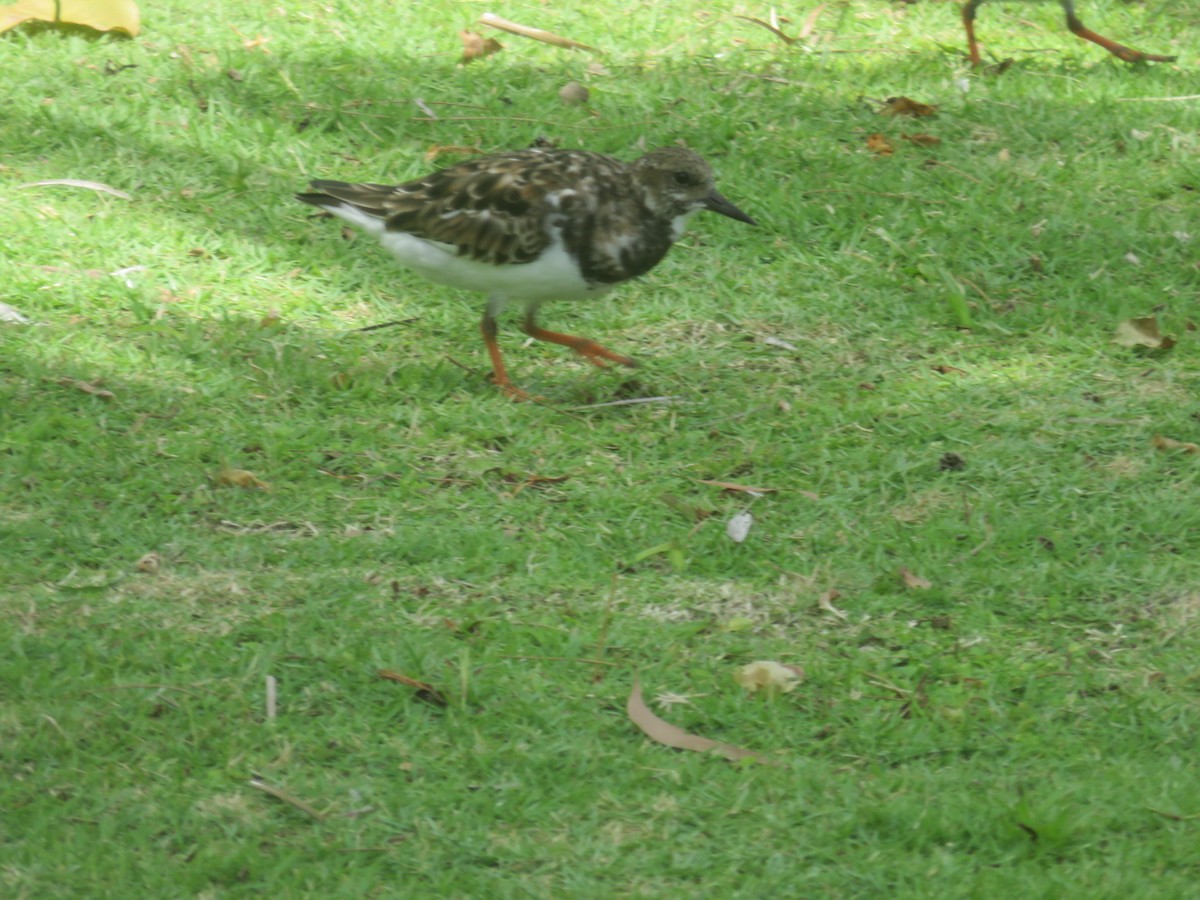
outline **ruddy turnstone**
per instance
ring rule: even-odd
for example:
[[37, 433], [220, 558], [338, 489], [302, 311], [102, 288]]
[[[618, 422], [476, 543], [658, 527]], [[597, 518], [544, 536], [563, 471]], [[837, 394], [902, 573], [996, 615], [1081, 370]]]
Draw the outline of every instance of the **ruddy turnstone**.
[[[1144, 53], [1116, 42], [1087, 28], [1075, 13], [1073, 0], [1060, 0], [1069, 30], [1079, 37], [1097, 44], [1123, 60], [1129, 62], [1149, 61], [1160, 62], [1173, 62], [1177, 57]], [[962, 8], [962, 17], [968, 41], [969, 56], [973, 65], [978, 66], [982, 63], [974, 31], [974, 23], [977, 9], [985, 0], [966, 0]]]
[[311, 193], [298, 193], [296, 199], [322, 208], [372, 234], [403, 264], [429, 280], [489, 295], [480, 329], [492, 363], [494, 382], [514, 400], [528, 397], [509, 381], [497, 340], [497, 317], [510, 299], [526, 304], [522, 330], [534, 339], [565, 345], [600, 367], [609, 361], [632, 367], [635, 363], [589, 339], [547, 330], [535, 321], [540, 304], [551, 299], [577, 300], [599, 296], [618, 284], [650, 271], [665, 255], [692, 215], [703, 208], [752, 225], [758, 223], [716, 191], [711, 166], [695, 152], [679, 147], [657, 148], [631, 163], [590, 151], [540, 147], [479, 157], [397, 186], [313, 180]]

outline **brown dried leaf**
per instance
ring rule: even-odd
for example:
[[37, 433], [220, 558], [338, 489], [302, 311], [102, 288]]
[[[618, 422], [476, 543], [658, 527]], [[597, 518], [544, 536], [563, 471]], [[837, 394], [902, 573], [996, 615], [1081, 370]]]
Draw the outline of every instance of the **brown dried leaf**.
[[241, 469], [222, 469], [213, 478], [214, 483], [219, 486], [227, 486], [250, 490], [269, 490], [269, 485], [259, 479], [251, 472]]
[[135, 37], [140, 31], [139, 11], [133, 0], [19, 0], [19, 2], [0, 8], [0, 34], [25, 21], [32, 20], [71, 25], [82, 25], [98, 31], [121, 30]]
[[879, 113], [892, 116], [905, 115], [913, 117], [927, 117], [936, 114], [937, 106], [924, 104], [903, 96], [886, 98]]
[[492, 38], [485, 38], [479, 33], [463, 30], [458, 33], [463, 45], [463, 52], [460, 60], [460, 64], [467, 64], [476, 59], [480, 59], [501, 51], [504, 47], [499, 42]]
[[414, 689], [416, 697], [431, 704], [444, 707], [448, 706], [448, 701], [436, 688], [427, 683], [390, 670], [380, 669], [377, 674], [382, 678], [393, 681]]
[[902, 132], [900, 136], [903, 140], [906, 140], [918, 146], [926, 147], [937, 146], [942, 142], [940, 137], [924, 133], [918, 133], [910, 134]]
[[944, 364], [940, 364], [931, 367], [934, 372], [945, 375], [964, 375], [968, 374], [966, 371], [960, 368]]
[[755, 752], [686, 732], [656, 715], [645, 705], [639, 681], [635, 679], [627, 704], [627, 713], [631, 721], [650, 738], [656, 742], [672, 748], [700, 752], [713, 752], [731, 761], [746, 759], [765, 761]]
[[900, 567], [898, 572], [905, 586], [911, 589], [915, 589], [926, 590], [932, 588], [932, 583], [925, 579], [914, 573], [906, 567]]
[[1176, 344], [1176, 340], [1173, 336], [1161, 334], [1156, 316], [1149, 316], [1122, 321], [1117, 327], [1113, 341], [1121, 346], [1130, 347], [1142, 347], [1158, 350], [1168, 350]]
[[149, 552], [145, 554], [136, 562], [135, 567], [137, 571], [148, 574], [156, 573], [159, 569], [161, 564], [161, 558], [156, 552]]
[[115, 393], [101, 387], [101, 383], [99, 379], [92, 382], [64, 377], [58, 380], [59, 385], [73, 387], [83, 392], [103, 400], [108, 401], [115, 399]]
[[891, 156], [894, 152], [894, 147], [884, 134], [880, 133], [872, 133], [867, 136], [866, 146], [869, 151], [881, 156]]
[[1200, 453], [1200, 445], [1193, 443], [1180, 441], [1160, 435], [1155, 435], [1152, 440], [1152, 444], [1156, 449], [1166, 451], [1179, 451], [1189, 454], [1195, 454]]

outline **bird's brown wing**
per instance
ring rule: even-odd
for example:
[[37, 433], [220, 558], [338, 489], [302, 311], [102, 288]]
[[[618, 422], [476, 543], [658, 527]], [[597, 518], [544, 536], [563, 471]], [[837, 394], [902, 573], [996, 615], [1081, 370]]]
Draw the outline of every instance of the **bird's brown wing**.
[[446, 168], [423, 178], [395, 186], [319, 181], [311, 183], [315, 189], [383, 220], [388, 231], [404, 232], [423, 239], [455, 247], [457, 254], [493, 264], [524, 263], [536, 259], [549, 243], [548, 219], [563, 208], [554, 197], [556, 191], [572, 188], [569, 206], [577, 216], [580, 203], [589, 193], [579, 181], [588, 171], [614, 175], [624, 165], [611, 157], [582, 151], [531, 150], [485, 157]]

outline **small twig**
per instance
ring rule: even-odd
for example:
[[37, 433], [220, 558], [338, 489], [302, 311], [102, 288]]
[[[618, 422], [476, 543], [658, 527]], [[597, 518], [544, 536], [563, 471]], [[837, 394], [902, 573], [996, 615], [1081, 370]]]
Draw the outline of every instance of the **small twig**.
[[684, 400], [679, 396], [660, 396], [658, 397], [632, 398], [605, 402], [574, 407], [571, 408], [576, 411], [590, 410], [594, 409], [642, 404], [653, 403], [669, 403]]
[[973, 176], [955, 167], [937, 160], [936, 165], [937, 167], [946, 169], [964, 178], [977, 184], [983, 184], [984, 182], [980, 179]]
[[544, 30], [518, 24], [502, 18], [489, 12], [481, 15], [479, 23], [513, 34], [525, 37], [565, 49], [577, 49], [602, 55], [602, 51], [587, 45]]
[[409, 324], [413, 322], [418, 321], [418, 317], [412, 317], [402, 320], [396, 320], [353, 329], [351, 333], [369, 332], [397, 326]]
[[741, 19], [763, 27], [775, 35], [787, 44], [791, 45], [798, 42], [801, 38], [794, 38], [789, 36], [776, 26], [760, 19], [751, 16], [741, 15], [735, 15], [734, 18]]
[[281, 789], [268, 784], [257, 778], [251, 778], [248, 783], [252, 787], [263, 792], [300, 810], [319, 821], [324, 820], [324, 815], [308, 804], [291, 794]]

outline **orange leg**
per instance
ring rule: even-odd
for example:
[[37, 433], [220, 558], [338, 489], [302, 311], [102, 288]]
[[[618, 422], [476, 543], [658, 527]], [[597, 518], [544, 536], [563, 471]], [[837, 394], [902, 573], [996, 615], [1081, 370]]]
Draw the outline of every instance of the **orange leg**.
[[969, 55], [972, 66], [978, 67], [982, 63], [973, 25], [977, 8], [983, 0], [970, 0], [962, 6], [962, 18], [968, 42]]
[[602, 368], [606, 366], [605, 360], [631, 367], [636, 367], [637, 363], [629, 358], [618, 354], [589, 339], [547, 330], [542, 328], [536, 324], [536, 309], [530, 308], [522, 322], [522, 330], [533, 339], [554, 343], [568, 347], [592, 363]]
[[1072, 0], [1061, 0], [1064, 9], [1069, 30], [1078, 37], [1100, 45], [1124, 61], [1131, 62], [1149, 61], [1158, 62], [1175, 62], [1176, 56], [1169, 56], [1150, 54], [1135, 50], [1111, 40], [1088, 29], [1074, 13]]
[[484, 314], [481, 324], [481, 331], [493, 368], [493, 381], [502, 392], [511, 399], [518, 402], [533, 399], [530, 395], [513, 385], [508, 376], [502, 357], [497, 338], [498, 332], [498, 327], [496, 319], [489, 308]]

